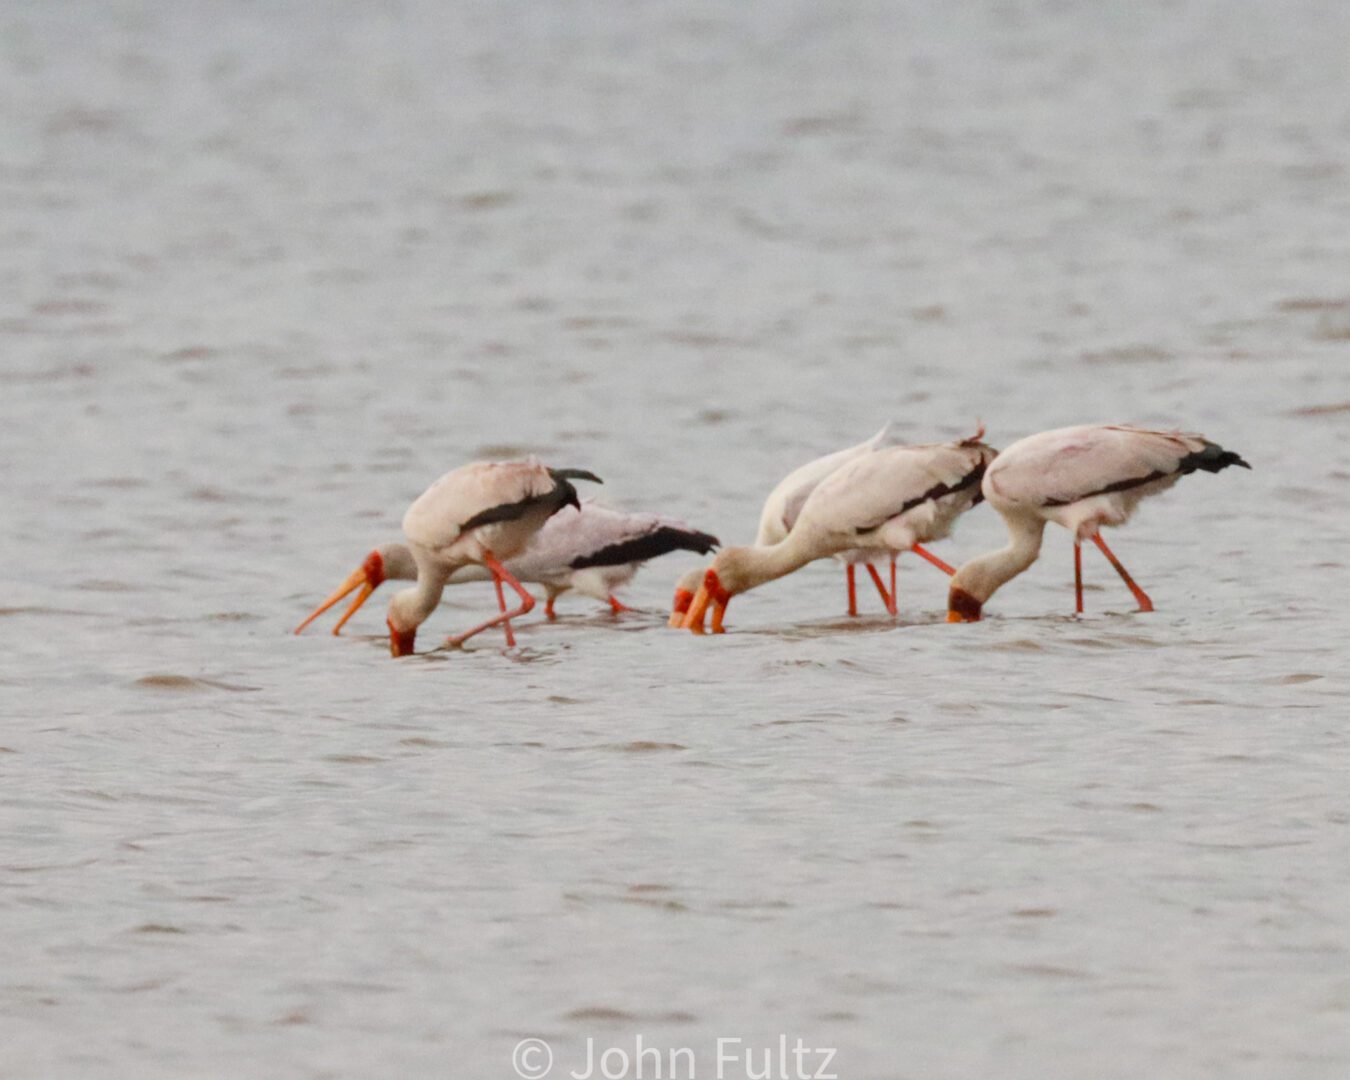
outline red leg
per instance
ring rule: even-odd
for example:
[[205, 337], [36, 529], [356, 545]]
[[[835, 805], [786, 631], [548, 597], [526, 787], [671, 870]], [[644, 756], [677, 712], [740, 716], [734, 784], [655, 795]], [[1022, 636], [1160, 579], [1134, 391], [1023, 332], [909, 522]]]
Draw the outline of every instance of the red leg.
[[550, 621], [555, 621], [557, 617], [554, 607], [556, 596], [550, 595], [546, 598], [545, 613], [546, 618]]
[[857, 616], [858, 612], [856, 592], [855, 567], [853, 563], [847, 563], [846, 568], [848, 599], [848, 616]]
[[1092, 539], [1121, 577], [1137, 601], [1141, 612], [1151, 612], [1155, 609], [1150, 599], [1147, 595], [1136, 583], [1123, 565], [1109, 548], [1099, 533], [1093, 535]]
[[894, 602], [898, 602], [896, 570], [897, 572], [897, 555], [893, 552], [890, 558], [890, 595]]
[[[502, 582], [499, 576], [494, 572], [493, 580], [500, 612], [507, 612]], [[502, 623], [504, 629], [507, 648], [515, 647], [515, 640], [509, 620]]]
[[949, 576], [954, 576], [956, 570], [952, 567], [916, 543], [912, 546], [911, 550], [944, 572]]
[[612, 594], [607, 598], [612, 612], [616, 616], [623, 612], [631, 611], [632, 609], [622, 603], [615, 597]]
[[479, 633], [494, 626], [527, 613], [534, 607], [534, 599], [521, 584], [490, 552], [485, 552], [483, 562], [493, 573], [513, 589], [521, 599], [521, 606], [515, 610], [500, 613], [496, 616], [460, 634], [454, 635], [446, 639], [446, 646], [457, 646]]
[[895, 598], [886, 591], [884, 584], [878, 572], [871, 563], [866, 563], [867, 569], [882, 599], [889, 614], [895, 616], [897, 612]]
[[1074, 568], [1076, 603], [1076, 614], [1082, 614], [1084, 610], [1083, 593], [1081, 551], [1081, 546], [1076, 538], [1073, 545], [1074, 555]]

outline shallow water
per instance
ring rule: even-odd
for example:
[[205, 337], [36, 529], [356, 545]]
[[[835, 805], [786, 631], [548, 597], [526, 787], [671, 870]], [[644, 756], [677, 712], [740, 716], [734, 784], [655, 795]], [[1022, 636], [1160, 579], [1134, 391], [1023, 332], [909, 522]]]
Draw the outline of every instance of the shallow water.
[[[906, 5], [377, 3], [332, 5], [15, 3], [0, 11], [0, 492], [5, 508], [0, 812], [0, 1073], [16, 1077], [508, 1076], [519, 1039], [548, 1039], [559, 1076], [583, 1069], [587, 1047], [693, 1047], [699, 1076], [717, 1075], [716, 1039], [836, 1048], [839, 1077], [1338, 1077], [1350, 1071], [1350, 814], [1345, 797], [1350, 479], [1350, 104], [1342, 4], [1177, 2]], [[843, 619], [843, 574], [827, 562], [736, 601], [721, 640], [667, 632], [661, 612], [684, 558], [649, 567], [626, 598], [649, 612], [614, 621], [586, 600], [563, 599], [559, 624], [523, 623], [514, 653], [485, 637], [470, 652], [388, 661], [377, 602], [341, 638], [287, 632], [376, 542], [395, 538], [403, 508], [439, 473], [469, 458], [527, 453], [602, 473], [611, 503], [672, 511], [734, 543], [751, 538], [761, 496], [796, 463], [868, 436], [894, 415], [920, 440], [967, 434], [981, 418], [995, 446], [1049, 426], [1100, 419], [1192, 427], [1245, 454], [1255, 470], [1193, 477], [1145, 508], [1114, 546], [1159, 607], [1139, 617], [1107, 565], [1088, 551], [1088, 617], [1072, 619], [1070, 543], [1061, 533], [975, 627], [944, 624], [942, 575], [902, 559], [900, 618]], [[954, 564], [1002, 541], [999, 519], [984, 507], [935, 550]], [[490, 589], [455, 589], [422, 641], [481, 618]]]

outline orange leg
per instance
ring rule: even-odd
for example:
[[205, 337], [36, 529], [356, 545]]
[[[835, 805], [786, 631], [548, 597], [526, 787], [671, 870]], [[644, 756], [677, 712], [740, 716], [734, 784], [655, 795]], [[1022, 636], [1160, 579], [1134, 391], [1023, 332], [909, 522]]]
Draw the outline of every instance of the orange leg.
[[546, 618], [550, 621], [556, 620], [557, 616], [554, 609], [555, 597], [551, 595], [546, 598], [545, 613]]
[[889, 614], [894, 616], [898, 613], [894, 596], [888, 593], [878, 572], [872, 564], [868, 562], [867, 569], [882, 599]]
[[631, 611], [632, 609], [622, 603], [614, 596], [610, 595], [608, 600], [612, 613], [616, 616], [623, 612]]
[[943, 571], [949, 576], [954, 576], [956, 570], [952, 567], [916, 543], [912, 546], [911, 550], [935, 566]]
[[848, 595], [848, 615], [852, 617], [857, 616], [858, 613], [856, 591], [855, 565], [849, 562], [846, 566], [847, 587]]
[[535, 601], [516, 578], [489, 552], [485, 552], [483, 562], [494, 575], [513, 589], [521, 599], [521, 607], [508, 612], [504, 611], [467, 631], [447, 638], [445, 644], [449, 646], [458, 646], [470, 638], [487, 629], [525, 614], [533, 609]]
[[1121, 577], [1137, 601], [1141, 612], [1151, 612], [1155, 609], [1150, 599], [1147, 595], [1136, 583], [1123, 565], [1109, 548], [1099, 533], [1093, 535], [1092, 539]]
[[[493, 580], [500, 612], [507, 612], [502, 582], [499, 576], [494, 572]], [[504, 629], [507, 648], [515, 647], [515, 640], [509, 620], [502, 623]]]
[[1074, 555], [1074, 573], [1075, 579], [1076, 613], [1081, 615], [1084, 611], [1083, 596], [1081, 546], [1076, 538], [1073, 545]]

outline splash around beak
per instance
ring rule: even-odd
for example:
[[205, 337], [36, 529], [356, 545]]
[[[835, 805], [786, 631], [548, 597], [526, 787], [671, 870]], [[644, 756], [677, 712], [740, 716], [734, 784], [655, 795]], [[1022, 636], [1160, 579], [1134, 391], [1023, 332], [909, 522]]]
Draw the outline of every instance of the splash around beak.
[[344, 625], [366, 601], [385, 579], [383, 558], [378, 551], [372, 551], [358, 568], [321, 604], [295, 629], [294, 633], [298, 635], [313, 621], [355, 590], [361, 591], [336, 624], [332, 632], [336, 637]]
[[977, 622], [981, 620], [982, 614], [982, 602], [963, 589], [955, 586], [949, 592], [949, 600], [947, 618], [948, 623]]
[[695, 634], [703, 634], [705, 616], [710, 605], [713, 609], [711, 627], [713, 634], [720, 634], [725, 632], [723, 621], [730, 598], [730, 594], [723, 586], [715, 570], [709, 569], [702, 584], [695, 595], [681, 625]]

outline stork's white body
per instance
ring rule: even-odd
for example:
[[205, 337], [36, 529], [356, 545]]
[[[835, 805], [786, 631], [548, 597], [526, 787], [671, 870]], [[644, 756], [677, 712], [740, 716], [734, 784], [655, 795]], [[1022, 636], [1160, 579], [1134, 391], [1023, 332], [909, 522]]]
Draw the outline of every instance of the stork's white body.
[[1125, 525], [1141, 501], [1174, 486], [1182, 476], [1195, 471], [1217, 472], [1230, 465], [1249, 467], [1239, 456], [1192, 432], [1150, 430], [1124, 425], [1079, 425], [1031, 435], [1008, 446], [987, 470], [982, 487], [986, 500], [1002, 515], [1010, 534], [1008, 547], [979, 556], [960, 568], [952, 581], [949, 608], [953, 621], [978, 619], [983, 603], [1001, 586], [1028, 568], [1039, 555], [1045, 525], [1052, 522], [1066, 528], [1074, 538], [1078, 610], [1082, 611], [1081, 560], [1077, 546], [1090, 538], [1109, 558], [1146, 612], [1153, 606], [1099, 536], [1101, 527]]
[[717, 632], [730, 597], [785, 575], [814, 560], [857, 551], [863, 559], [880, 554], [896, 554], [947, 536], [957, 518], [979, 501], [981, 476], [996, 454], [977, 437], [959, 442], [911, 446], [890, 446], [855, 455], [822, 478], [802, 504], [786, 536], [772, 545], [727, 549], [718, 556], [690, 606], [682, 626], [700, 633], [708, 603], [716, 603], [712, 628]]
[[977, 502], [980, 478], [995, 452], [982, 443], [973, 442], [883, 447], [853, 458], [824, 478], [806, 500], [790, 531], [794, 546], [815, 552], [814, 558], [845, 553], [862, 561], [881, 552], [891, 554], [909, 550], [915, 545], [947, 538], [957, 518]]
[[[385, 580], [415, 580], [426, 594], [418, 603], [430, 603], [435, 581], [447, 584], [495, 580], [518, 588], [521, 581], [544, 585], [548, 596], [547, 616], [553, 618], [553, 599], [570, 588], [608, 603], [615, 614], [627, 609], [612, 593], [632, 579], [638, 568], [649, 559], [680, 549], [706, 554], [718, 545], [717, 538], [664, 515], [618, 512], [591, 502], [578, 504], [571, 486], [546, 489], [546, 503], [568, 500], [528, 537], [519, 553], [495, 565], [463, 560], [479, 555], [485, 561], [501, 547], [515, 547], [520, 538], [517, 530], [505, 530], [502, 521], [535, 514], [534, 506], [516, 499], [463, 518], [468, 507], [455, 508], [447, 504], [453, 490], [448, 483], [433, 487], [436, 499], [415, 503], [414, 532], [424, 541], [416, 548], [410, 543], [386, 543], [372, 550], [354, 573], [297, 627], [297, 633], [351, 592], [361, 590], [331, 631], [336, 634]], [[590, 474], [568, 469], [564, 475], [590, 478]], [[432, 548], [438, 531], [443, 529], [441, 545]], [[417, 608], [400, 613], [405, 622]], [[535, 490], [526, 484], [520, 490]]]
[[[779, 543], [791, 531], [807, 501], [824, 480], [850, 462], [879, 450], [903, 445], [896, 422], [892, 421], [866, 442], [834, 452], [800, 466], [782, 479], [770, 493], [762, 507], [755, 545], [764, 547]], [[837, 554], [837, 558], [845, 562], [864, 562], [870, 554], [860, 549]]]
[[[1182, 476], [1177, 464], [1186, 456], [1203, 452], [1208, 442], [1194, 433], [1155, 431], [1119, 425], [1082, 425], [1034, 434], [1015, 442], [1003, 451], [987, 471], [983, 485], [986, 500], [1004, 516], [1032, 515], [1066, 528], [1080, 541], [1086, 540], [1104, 526], [1125, 525], [1141, 500], [1174, 486]], [[1142, 479], [1156, 474], [1158, 479], [1114, 491], [1101, 491], [1114, 484]]]
[[[630, 582], [647, 559], [637, 558], [614, 565], [574, 566], [598, 557], [607, 550], [633, 544], [665, 528], [696, 535], [695, 531], [684, 522], [657, 514], [622, 512], [587, 500], [579, 507], [567, 507], [553, 515], [530, 539], [524, 550], [505, 564], [520, 581], [541, 584], [551, 599], [571, 589], [600, 601], [608, 601], [616, 591]], [[449, 584], [491, 580], [491, 574], [481, 565], [467, 565], [454, 572]]]
[[[576, 491], [556, 473], [533, 459], [519, 462], [469, 464], [445, 474], [412, 503], [403, 519], [404, 534], [417, 568], [417, 584], [396, 594], [390, 601], [388, 619], [395, 656], [410, 653], [416, 629], [438, 605], [445, 585], [455, 571], [472, 564], [496, 565], [521, 553], [531, 538], [566, 501], [576, 503]], [[508, 617], [529, 611], [534, 600], [509, 576], [503, 578], [519, 592], [524, 605], [450, 640], [454, 645], [487, 627], [506, 620], [508, 643], [512, 642]]]
[[[762, 507], [755, 544], [756, 548], [769, 548], [784, 541], [795, 527], [803, 510], [816, 491], [830, 478], [861, 460], [884, 451], [905, 446], [896, 421], [890, 421], [869, 440], [818, 458], [795, 469], [782, 479], [769, 494]], [[888, 593], [869, 561], [877, 557], [877, 550], [860, 547], [850, 547], [833, 553], [832, 557], [848, 568], [849, 615], [857, 614], [853, 565], [865, 562], [888, 610], [894, 615], [896, 611], [895, 582], [895, 554], [890, 555], [891, 588]], [[676, 582], [670, 625], [680, 626], [707, 571], [696, 568], [685, 573]], [[925, 552], [919, 553], [950, 574], [951, 569]]]
[[417, 562], [444, 569], [447, 577], [458, 568], [481, 563], [486, 551], [502, 561], [522, 553], [532, 536], [540, 530], [554, 511], [545, 505], [508, 520], [497, 521], [466, 529], [464, 525], [486, 510], [544, 496], [557, 485], [546, 467], [535, 461], [496, 463], [473, 463], [454, 470], [441, 477], [410, 505], [401, 522], [404, 534]]

